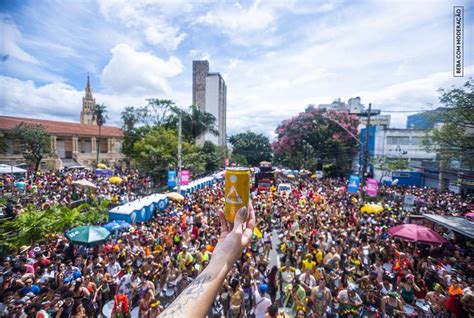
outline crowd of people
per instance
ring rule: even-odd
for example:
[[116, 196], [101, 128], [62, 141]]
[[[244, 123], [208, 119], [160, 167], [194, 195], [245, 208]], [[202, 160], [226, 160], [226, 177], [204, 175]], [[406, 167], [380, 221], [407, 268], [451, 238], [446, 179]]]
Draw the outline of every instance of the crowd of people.
[[[292, 180], [292, 189], [288, 191], [251, 192], [251, 198], [257, 222], [252, 239], [230, 271], [208, 313], [208, 317], [383, 317], [472, 317], [474, 313], [474, 264], [472, 260], [472, 240], [449, 234], [449, 243], [442, 246], [422, 244], [400, 240], [389, 235], [387, 229], [395, 225], [410, 222], [411, 213], [461, 214], [469, 211], [469, 202], [452, 193], [440, 193], [430, 189], [391, 187], [381, 187], [379, 197], [375, 198], [386, 209], [378, 214], [360, 214], [360, 196], [344, 192], [345, 179], [312, 179], [298, 178]], [[135, 224], [128, 229], [113, 234], [105, 244], [90, 247], [73, 245], [62, 235], [33, 245], [3, 259], [0, 268], [0, 317], [99, 317], [104, 314], [122, 318], [131, 312], [138, 317], [158, 317], [176, 298], [209, 265], [221, 231], [219, 213], [224, 207], [224, 187], [221, 182], [185, 196], [184, 201], [171, 202], [163, 212], [156, 212], [151, 222]], [[24, 182], [38, 186], [37, 204], [44, 203], [44, 191], [48, 191], [48, 199], [58, 192], [61, 200], [70, 195], [68, 182], [53, 176], [39, 178], [42, 186], [31, 180]], [[404, 194], [415, 194], [418, 200], [412, 213], [403, 209]], [[139, 178], [132, 186], [143, 187], [143, 180]], [[109, 185], [105, 184], [103, 189], [110, 195]]]
[[[111, 183], [109, 180], [112, 170], [110, 170], [110, 174], [99, 174], [89, 170], [83, 169], [66, 169], [61, 171], [31, 172], [27, 174], [10, 174], [4, 175], [0, 174], [0, 196], [7, 199], [1, 207], [4, 217], [12, 217], [21, 213], [27, 204], [32, 204], [42, 208], [46, 208], [55, 204], [70, 206], [75, 203], [91, 201], [95, 196], [98, 200], [107, 199], [112, 205], [123, 204], [132, 201], [144, 195], [153, 186], [151, 178], [140, 173], [136, 170], [131, 169], [123, 171], [115, 168], [114, 174], [123, 180], [119, 183]], [[91, 182], [96, 188], [92, 192], [90, 187], [86, 187], [75, 184], [75, 181], [85, 179]]]

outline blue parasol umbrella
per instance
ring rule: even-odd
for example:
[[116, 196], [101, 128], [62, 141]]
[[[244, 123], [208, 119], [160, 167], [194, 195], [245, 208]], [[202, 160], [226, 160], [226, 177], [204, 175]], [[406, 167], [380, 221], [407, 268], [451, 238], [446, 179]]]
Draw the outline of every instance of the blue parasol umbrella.
[[118, 220], [117, 223], [119, 224], [120, 228], [120, 230], [130, 228], [128, 227], [132, 227], [130, 226], [132, 225], [127, 222], [123, 220]]
[[115, 221], [112, 221], [102, 226], [111, 232], [113, 232], [121, 229], [121, 224]]

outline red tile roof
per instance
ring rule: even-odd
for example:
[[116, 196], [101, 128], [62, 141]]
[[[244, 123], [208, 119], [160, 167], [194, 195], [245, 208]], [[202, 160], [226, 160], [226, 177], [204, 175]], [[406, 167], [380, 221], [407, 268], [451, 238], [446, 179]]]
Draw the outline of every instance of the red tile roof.
[[[41, 124], [50, 134], [57, 135], [92, 136], [97, 136], [99, 132], [98, 125], [88, 125], [77, 123], [72, 123], [68, 122], [47, 120], [27, 118], [4, 116], [0, 116], [0, 130], [11, 130], [21, 123], [37, 125], [37, 124]], [[102, 126], [101, 131], [101, 136], [108, 137], [124, 137], [121, 128], [110, 126]]]

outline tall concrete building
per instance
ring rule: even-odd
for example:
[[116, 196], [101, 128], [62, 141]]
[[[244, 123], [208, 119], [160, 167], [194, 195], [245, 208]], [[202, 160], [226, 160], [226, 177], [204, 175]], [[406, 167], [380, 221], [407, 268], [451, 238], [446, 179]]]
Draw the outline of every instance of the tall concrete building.
[[227, 88], [224, 80], [219, 73], [209, 73], [209, 61], [193, 61], [193, 98], [192, 103], [201, 109], [213, 115], [216, 119], [218, 132], [218, 136], [208, 132], [199, 137], [198, 138], [197, 142], [202, 145], [205, 141], [210, 141], [219, 146], [226, 146], [226, 109], [227, 105], [226, 100], [226, 96]]

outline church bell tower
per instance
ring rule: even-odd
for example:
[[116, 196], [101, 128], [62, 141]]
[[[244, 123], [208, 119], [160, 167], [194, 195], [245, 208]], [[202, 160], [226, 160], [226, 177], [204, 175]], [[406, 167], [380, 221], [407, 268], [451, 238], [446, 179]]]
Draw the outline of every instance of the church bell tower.
[[96, 122], [93, 118], [93, 114], [96, 103], [95, 99], [93, 98], [92, 91], [90, 83], [89, 75], [88, 73], [87, 79], [87, 83], [85, 89], [85, 95], [82, 99], [82, 110], [80, 116], [80, 120], [81, 124], [91, 125], [95, 125], [97, 123]]

